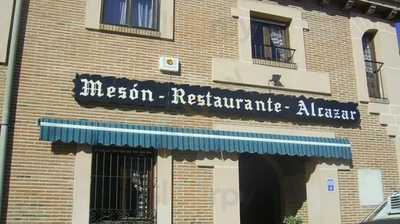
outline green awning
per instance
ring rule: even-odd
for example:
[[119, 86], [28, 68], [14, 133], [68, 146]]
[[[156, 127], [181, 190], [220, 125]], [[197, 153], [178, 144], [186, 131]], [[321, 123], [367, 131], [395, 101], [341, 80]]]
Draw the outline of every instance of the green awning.
[[101, 122], [86, 120], [68, 120], [43, 118], [39, 120], [40, 132], [40, 139], [45, 141], [97, 145], [135, 147], [176, 150], [193, 151], [251, 153], [296, 156], [333, 158], [347, 159], [352, 159], [351, 144], [347, 139], [339, 138], [329, 138], [267, 134], [244, 132], [238, 132], [203, 129], [179, 128], [155, 126], [148, 126], [108, 122]]

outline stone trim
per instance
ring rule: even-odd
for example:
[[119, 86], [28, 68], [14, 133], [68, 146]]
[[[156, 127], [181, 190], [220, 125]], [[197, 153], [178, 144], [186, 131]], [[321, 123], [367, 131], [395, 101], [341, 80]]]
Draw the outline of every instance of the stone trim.
[[[89, 223], [90, 207], [90, 192], [92, 157], [91, 146], [78, 145], [77, 150], [75, 164], [75, 169], [73, 205], [72, 223]], [[172, 156], [169, 151], [159, 150], [157, 158], [156, 175], [156, 204], [156, 209], [157, 223], [170, 224], [172, 223]]]
[[74, 189], [73, 204], [72, 223], [89, 223], [90, 211], [90, 193], [91, 173], [92, 155], [90, 146], [77, 145], [77, 150], [75, 162]]
[[157, 177], [156, 184], [157, 189], [156, 190], [156, 209], [157, 223], [172, 224], [172, 191], [173, 187], [172, 174], [173, 169], [172, 168], [172, 156], [171, 151], [163, 150], [158, 150], [157, 161], [157, 169], [156, 173]]
[[130, 27], [113, 25], [105, 24], [100, 24], [100, 30], [102, 31], [119, 33], [130, 34], [134, 35], [147, 36], [152, 37], [159, 38], [161, 37], [161, 33], [157, 31], [145, 29], [136, 28]]
[[[286, 68], [275, 66], [270, 66], [255, 64], [253, 62], [249, 63], [246, 61], [241, 61], [233, 59], [217, 58], [213, 58], [212, 65], [212, 79], [214, 82], [227, 83], [260, 87], [267, 88], [276, 88], [293, 91], [314, 93], [326, 95], [330, 95], [331, 93], [330, 74], [325, 72], [312, 72]], [[275, 86], [271, 83], [272, 75], [276, 74], [281, 75], [280, 81], [283, 86]]]
[[6, 63], [7, 59], [8, 50], [10, 34], [11, 30], [11, 24], [13, 12], [13, 8], [14, 2], [13, 0], [3, 0], [1, 1], [0, 2], [0, 63]]
[[303, 20], [301, 10], [297, 8], [280, 6], [275, 4], [257, 1], [245, 0], [238, 0], [238, 8], [231, 9], [231, 15], [239, 20], [239, 58], [243, 61], [253, 61], [251, 50], [251, 32], [250, 23], [251, 13], [262, 14], [266, 16], [277, 17], [290, 21], [290, 25], [288, 26], [289, 40], [289, 45], [290, 47], [297, 50], [293, 58], [293, 62], [298, 65], [296, 69], [306, 71], [305, 51], [303, 29], [308, 28], [307, 22]]
[[86, 0], [86, 15], [85, 24], [86, 28], [94, 30], [101, 30], [113, 32], [132, 34], [173, 40], [174, 38], [174, 0], [160, 0], [159, 30], [155, 31], [144, 29], [128, 27], [119, 26], [103, 24], [101, 22], [102, 0]]

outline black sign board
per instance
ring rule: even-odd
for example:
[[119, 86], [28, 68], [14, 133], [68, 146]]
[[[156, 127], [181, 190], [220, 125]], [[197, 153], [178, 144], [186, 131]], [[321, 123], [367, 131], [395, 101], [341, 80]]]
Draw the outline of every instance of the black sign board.
[[356, 103], [342, 103], [337, 101], [283, 95], [242, 91], [242, 90], [235, 91], [205, 86], [199, 86], [170, 83], [163, 83], [152, 81], [145, 81], [129, 80], [124, 78], [104, 77], [99, 75], [81, 74], [77, 74], [74, 89], [76, 101], [81, 104], [90, 105], [99, 105], [142, 110], [159, 111], [164, 111], [170, 113], [201, 114], [209, 116], [214, 116], [246, 119], [265, 120], [280, 120], [301, 121], [347, 125], [351, 125], [359, 122], [360, 114]]

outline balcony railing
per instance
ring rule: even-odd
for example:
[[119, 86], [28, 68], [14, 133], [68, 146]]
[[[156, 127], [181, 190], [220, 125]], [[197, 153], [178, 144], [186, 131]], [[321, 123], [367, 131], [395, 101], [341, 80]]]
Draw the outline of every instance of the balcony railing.
[[288, 48], [268, 45], [259, 45], [253, 44], [252, 49], [252, 53], [253, 59], [258, 59], [274, 61], [286, 63], [293, 63], [293, 58], [295, 51], [295, 49]]
[[381, 71], [383, 64], [382, 62], [373, 61], [369, 60], [365, 60], [367, 82], [369, 97], [374, 98], [385, 99], [385, 97], [382, 78]]

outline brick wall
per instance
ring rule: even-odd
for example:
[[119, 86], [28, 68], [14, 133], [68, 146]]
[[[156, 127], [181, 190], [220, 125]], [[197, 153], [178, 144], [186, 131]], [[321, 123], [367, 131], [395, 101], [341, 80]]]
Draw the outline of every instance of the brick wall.
[[[53, 146], [49, 143], [39, 141], [39, 130], [36, 120], [41, 117], [77, 118], [97, 120], [109, 120], [133, 123], [166, 125], [186, 127], [212, 127], [212, 118], [197, 116], [186, 117], [181, 115], [155, 114], [143, 112], [111, 110], [102, 108], [82, 108], [72, 98], [73, 79], [76, 72], [85, 72], [107, 74], [141, 80], [150, 79], [161, 81], [171, 81], [179, 83], [210, 84], [211, 64], [211, 57], [236, 57], [236, 22], [229, 14], [234, 1], [176, 1], [176, 37], [175, 42], [127, 35], [113, 34], [86, 30], [84, 26], [85, 12], [85, 0], [67, 1], [30, 1], [24, 45], [24, 53], [21, 63], [21, 72], [18, 97], [16, 102], [15, 133], [12, 143], [11, 167], [7, 217], [7, 223], [59, 223], [70, 222], [71, 216], [74, 158], [74, 146], [63, 150], [57, 145]], [[182, 59], [182, 76], [178, 77], [161, 74], [158, 69], [158, 60], [160, 55], [173, 55]], [[176, 220], [185, 220], [191, 213], [174, 212]], [[190, 206], [191, 201], [176, 201], [176, 208]], [[210, 222], [212, 215], [210, 214], [198, 221]], [[207, 169], [197, 173], [207, 175]], [[213, 204], [204, 201], [209, 207]]]
[[[29, 2], [29, 12], [26, 19], [26, 29], [18, 95], [16, 103], [14, 132], [12, 143], [7, 216], [7, 223], [67, 223], [71, 221], [74, 157], [75, 147], [66, 145], [53, 145], [39, 141], [39, 129], [37, 125], [37, 118], [44, 117], [99, 120], [185, 127], [200, 127], [211, 128], [214, 122], [263, 127], [295, 128], [309, 130], [334, 131], [338, 137], [348, 137], [353, 144], [354, 170], [340, 172], [340, 185], [342, 217], [344, 223], [353, 223], [365, 215], [372, 208], [360, 208], [358, 200], [356, 169], [367, 167], [383, 169], [385, 196], [398, 187], [398, 178], [394, 146], [379, 123], [377, 116], [368, 114], [366, 106], [361, 104], [362, 122], [360, 128], [347, 129], [324, 126], [298, 125], [286, 122], [263, 122], [223, 119], [199, 116], [189, 116], [107, 109], [102, 107], [86, 108], [77, 104], [72, 97], [73, 81], [76, 72], [107, 74], [139, 80], [153, 79], [157, 81], [209, 85], [233, 89], [243, 89], [262, 92], [271, 92], [267, 89], [211, 83], [211, 59], [215, 57], [238, 58], [238, 39], [237, 20], [231, 17], [231, 7], [235, 7], [236, 0], [176, 0], [175, 23], [175, 41], [170, 41], [86, 30], [84, 26], [85, 14], [85, 0], [64, 0], [54, 1], [36, 0]], [[308, 69], [318, 71], [326, 71], [331, 74], [333, 95], [329, 98], [345, 101], [356, 101], [356, 88], [352, 57], [348, 18], [339, 11], [333, 9], [330, 13], [318, 11], [328, 10], [311, 5], [304, 8], [304, 18], [309, 24], [310, 30], [304, 34]], [[212, 201], [211, 196], [212, 174], [211, 169], [196, 167], [191, 154], [179, 154], [174, 154], [174, 187], [173, 216], [177, 223], [188, 223], [193, 222], [212, 223]], [[170, 55], [180, 57], [182, 64], [182, 76], [172, 76], [161, 74], [158, 69], [158, 60], [160, 55]], [[299, 212], [301, 216], [306, 217], [306, 202]], [[290, 92], [275, 91], [280, 93], [295, 94]]]
[[174, 224], [213, 224], [213, 219], [214, 193], [213, 188], [213, 168], [209, 167], [201, 167], [197, 166], [196, 161], [197, 153], [174, 153], [173, 170], [173, 221]]

